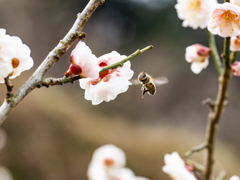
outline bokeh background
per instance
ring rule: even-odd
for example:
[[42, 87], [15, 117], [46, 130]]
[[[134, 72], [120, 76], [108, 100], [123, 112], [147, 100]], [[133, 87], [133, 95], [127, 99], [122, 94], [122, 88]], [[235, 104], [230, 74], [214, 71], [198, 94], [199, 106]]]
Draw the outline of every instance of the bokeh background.
[[[105, 144], [114, 144], [124, 150], [127, 156], [127, 166], [134, 171], [136, 175], [147, 177], [152, 180], [169, 179], [169, 177], [161, 171], [164, 164], [164, 154], [176, 151], [183, 157], [186, 151], [203, 142], [204, 138], [209, 108], [201, 104], [203, 99], [216, 97], [218, 82], [217, 74], [212, 61], [207, 69], [196, 75], [190, 71], [190, 64], [186, 62], [184, 56], [186, 47], [195, 43], [200, 43], [207, 46], [207, 39], [206, 30], [194, 30], [182, 27], [182, 21], [178, 19], [174, 6], [176, 2], [172, 0], [108, 0], [98, 8], [87, 23], [83, 30], [87, 36], [85, 41], [97, 57], [114, 50], [122, 54], [128, 55], [136, 50], [153, 44], [153, 49], [131, 60], [133, 70], [140, 72], [144, 70], [154, 77], [165, 76], [169, 79], [169, 83], [158, 88], [155, 96], [146, 95], [144, 99], [141, 98], [140, 86], [131, 86], [127, 92], [119, 95], [114, 101], [104, 102], [94, 107], [90, 101], [84, 100], [84, 92], [79, 86], [78, 82], [61, 86], [37, 89], [31, 92], [15, 109], [1, 126], [7, 135], [7, 143], [5, 147], [0, 153], [0, 164], [8, 168], [11, 172], [15, 180], [87, 180], [86, 172], [93, 152], [96, 148]], [[76, 19], [76, 14], [82, 11], [89, 0], [0, 0], [0, 27], [7, 29], [7, 34], [18, 36], [31, 48], [31, 55], [34, 60], [34, 67], [17, 78], [13, 80], [15, 90], [21, 87], [48, 54], [68, 31]], [[234, 174], [240, 176], [240, 143], [239, 139], [240, 133], [240, 102], [239, 97], [240, 79], [234, 76], [230, 84], [228, 104], [219, 124], [217, 137], [215, 159], [215, 174], [224, 169], [228, 171], [228, 178]], [[61, 77], [68, 68], [70, 53], [76, 44], [68, 52], [47, 74], [46, 77]], [[201, 163], [203, 162], [204, 153], [199, 153], [191, 157]], [[5, 85], [0, 85], [0, 100], [4, 99], [6, 91]], [[222, 39], [216, 36], [219, 52], [222, 52]]]

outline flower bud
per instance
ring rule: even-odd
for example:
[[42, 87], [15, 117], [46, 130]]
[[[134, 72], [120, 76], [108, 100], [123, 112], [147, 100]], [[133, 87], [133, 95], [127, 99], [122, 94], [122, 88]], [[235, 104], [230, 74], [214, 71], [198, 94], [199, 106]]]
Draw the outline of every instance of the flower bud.
[[234, 76], [240, 76], [240, 62], [236, 61], [238, 62], [234, 62], [231, 66], [230, 64], [231, 70]]

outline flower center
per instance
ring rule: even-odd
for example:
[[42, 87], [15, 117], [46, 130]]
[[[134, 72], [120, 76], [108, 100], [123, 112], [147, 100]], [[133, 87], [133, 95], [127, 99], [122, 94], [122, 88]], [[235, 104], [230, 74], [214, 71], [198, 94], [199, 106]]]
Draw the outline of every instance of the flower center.
[[199, 12], [201, 9], [201, 0], [194, 0], [192, 1], [191, 1], [189, 5], [189, 9], [191, 9], [191, 10]]
[[105, 159], [104, 164], [106, 165], [104, 166], [110, 167], [114, 165], [114, 160], [112, 159]]
[[17, 68], [18, 67], [20, 63], [19, 59], [15, 58], [14, 57], [11, 61], [12, 66], [13, 68]]
[[[220, 12], [219, 13], [222, 17], [224, 20], [226, 24], [232, 24], [233, 20], [234, 22], [238, 16], [236, 13], [230, 11], [230, 10], [226, 10], [228, 11]], [[224, 26], [223, 24], [222, 26]]]

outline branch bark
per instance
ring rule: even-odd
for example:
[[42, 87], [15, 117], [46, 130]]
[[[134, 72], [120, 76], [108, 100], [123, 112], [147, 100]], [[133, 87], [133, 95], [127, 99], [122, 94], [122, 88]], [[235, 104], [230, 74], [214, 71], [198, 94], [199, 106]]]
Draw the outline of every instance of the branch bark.
[[48, 55], [37, 69], [33, 74], [17, 92], [12, 96], [10, 101], [5, 100], [1, 107], [0, 108], [0, 125], [1, 125], [8, 115], [26, 95], [36, 88], [38, 83], [42, 80], [43, 77], [46, 73], [67, 51], [74, 42], [74, 41], [82, 36], [82, 35], [81, 31], [88, 20], [97, 7], [105, 2], [105, 0], [90, 0], [89, 2], [82, 12], [77, 15], [77, 19], [76, 20], [72, 27], [67, 34], [58, 44]]
[[223, 71], [222, 71], [220, 76], [219, 77], [219, 86], [218, 91], [217, 98], [214, 104], [214, 108], [212, 109], [211, 110], [208, 116], [208, 122], [206, 136], [205, 142], [207, 145], [207, 153], [205, 161], [205, 167], [206, 169], [205, 174], [206, 180], [209, 180], [211, 177], [214, 160], [213, 156], [217, 127], [218, 124], [224, 108], [224, 103], [227, 98], [227, 91], [229, 83], [230, 77], [231, 79], [230, 62], [230, 48], [229, 50], [230, 42], [230, 37], [226, 37], [224, 41], [224, 45], [223, 64]]

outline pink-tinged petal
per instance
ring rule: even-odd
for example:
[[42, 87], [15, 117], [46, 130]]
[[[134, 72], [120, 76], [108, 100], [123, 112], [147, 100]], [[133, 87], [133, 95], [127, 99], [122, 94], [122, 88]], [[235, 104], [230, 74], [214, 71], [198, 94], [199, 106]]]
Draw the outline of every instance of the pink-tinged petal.
[[224, 3], [222, 4], [218, 4], [212, 7], [210, 14], [210, 19], [208, 25], [208, 29], [212, 34], [216, 34], [222, 37], [232, 37], [240, 35], [240, 7], [234, 4], [228, 3]]
[[230, 50], [233, 51], [240, 51], [240, 41], [239, 37], [232, 37], [230, 43]]
[[2, 166], [0, 166], [0, 179], [3, 180], [13, 180], [13, 179], [9, 170], [6, 168]]
[[[101, 67], [98, 66], [98, 63], [97, 58], [94, 54], [93, 55], [91, 50], [84, 42], [80, 41], [72, 52], [71, 55], [71, 63], [76, 65], [81, 68], [81, 73], [78, 75], [84, 76], [82, 77], [96, 78], [98, 77], [100, 70], [101, 72]], [[73, 74], [75, 73], [70, 71], [70, 72], [67, 73], [73, 73]]]
[[234, 62], [231, 66], [230, 64], [231, 70], [234, 76], [240, 76], [240, 62], [238, 61]]
[[[81, 79], [80, 80], [80, 87], [84, 89], [85, 89], [85, 99], [90, 100], [91, 100], [93, 105], [95, 105], [99, 104], [104, 101], [109, 102], [110, 100], [114, 100], [117, 96], [119, 94], [127, 91], [128, 88], [131, 83], [129, 80], [133, 77], [133, 72], [130, 68], [131, 64], [128, 60], [128, 62], [124, 63], [122, 67], [118, 67], [99, 73], [99, 77], [97, 78], [88, 78], [87, 80]], [[120, 61], [126, 57], [126, 56], [121, 55], [115, 51], [112, 52], [104, 55], [98, 58], [98, 65], [101, 66], [105, 67], [104, 66], [113, 64]]]

